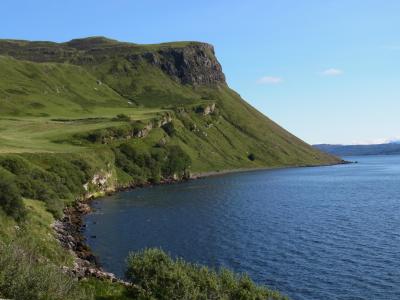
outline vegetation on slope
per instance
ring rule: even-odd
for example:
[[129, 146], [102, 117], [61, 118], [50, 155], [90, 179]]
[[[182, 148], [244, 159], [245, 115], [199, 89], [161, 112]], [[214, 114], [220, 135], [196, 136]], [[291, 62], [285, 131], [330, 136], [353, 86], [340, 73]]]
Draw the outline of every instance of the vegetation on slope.
[[[124, 187], [150, 182], [186, 178], [192, 173], [243, 168], [314, 165], [336, 163], [338, 159], [314, 149], [289, 133], [252, 107], [226, 85], [225, 78], [211, 45], [194, 42], [169, 43], [157, 45], [136, 45], [98, 37], [61, 43], [0, 40], [0, 201], [2, 229], [0, 241], [6, 241], [0, 250], [6, 254], [1, 262], [4, 266], [0, 275], [0, 289], [2, 296], [35, 299], [57, 299], [70, 292], [86, 293], [87, 288], [95, 288], [94, 295], [108, 297], [127, 297], [124, 287], [92, 280], [85, 283], [85, 287], [60, 273], [55, 282], [46, 282], [45, 273], [51, 274], [72, 259], [54, 240], [50, 227], [51, 222], [62, 215], [64, 207], [79, 199], [95, 196]], [[155, 294], [177, 292], [190, 296], [192, 300], [216, 295], [227, 299], [260, 299], [272, 295], [267, 290], [256, 287], [246, 278], [236, 278], [227, 272], [218, 273], [170, 259], [162, 252], [148, 251], [130, 259], [129, 276], [141, 289], [129, 292], [148, 300]], [[28, 244], [14, 244], [12, 237], [17, 235], [13, 226], [27, 227], [24, 236]], [[21, 274], [22, 287], [33, 286], [31, 291], [18, 291], [16, 283], [8, 278], [14, 272]], [[140, 273], [136, 266], [153, 269], [158, 260], [164, 273]], [[21, 254], [21, 263], [13, 263], [13, 252]], [[185, 283], [178, 292], [171, 279]], [[64, 284], [71, 289], [61, 289], [58, 285]], [[30, 243], [41, 247], [39, 252]]]
[[149, 249], [137, 253], [133, 253], [129, 256], [128, 261], [127, 277], [133, 284], [128, 290], [129, 295], [141, 299], [235, 299], [239, 300], [242, 299], [287, 299], [278, 293], [255, 285], [246, 275], [238, 276], [225, 269], [220, 270], [217, 272], [201, 266], [188, 263], [180, 259], [174, 260], [160, 249]]
[[152, 299], [171, 299], [171, 295], [176, 299], [287, 299], [278, 293], [255, 285], [247, 276], [237, 276], [226, 270], [216, 271], [203, 267], [186, 263], [181, 260], [174, 260], [158, 249], [150, 249], [131, 255], [127, 265], [127, 280], [134, 285], [129, 286], [91, 278], [79, 281], [60, 266], [70, 267], [73, 263], [71, 254], [57, 243], [52, 233], [50, 226], [54, 219], [50, 213], [46, 212], [44, 203], [33, 200], [24, 200], [26, 208], [26, 215], [23, 221], [17, 222], [0, 211], [0, 297], [23, 300], [72, 299], [101, 299], [105, 300]]

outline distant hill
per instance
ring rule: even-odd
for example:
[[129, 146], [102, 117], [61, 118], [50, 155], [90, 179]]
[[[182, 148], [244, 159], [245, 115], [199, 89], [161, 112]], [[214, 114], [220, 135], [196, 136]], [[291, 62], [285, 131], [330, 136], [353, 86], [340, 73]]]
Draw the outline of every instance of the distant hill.
[[383, 144], [361, 145], [338, 145], [324, 144], [312, 145], [316, 148], [320, 150], [334, 155], [341, 156], [347, 156], [370, 155], [389, 155], [400, 154], [400, 143], [387, 143]]
[[[192, 158], [191, 171], [198, 172], [243, 168], [330, 164], [340, 162], [337, 158], [318, 151], [285, 130], [252, 107], [227, 86], [222, 68], [215, 56], [213, 46], [205, 43], [195, 42], [177, 42], [152, 45], [142, 45], [117, 41], [101, 37], [90, 37], [62, 43], [9, 40], [0, 40], [0, 153], [43, 152], [79, 152], [93, 146], [72, 140], [78, 133], [89, 135], [99, 131], [121, 131], [127, 122], [115, 122], [116, 115], [125, 114], [133, 121], [143, 122], [137, 126], [148, 126], [150, 120], [168, 114], [174, 133], [169, 135], [159, 128], [154, 128], [145, 139], [130, 141], [150, 150], [160, 144], [178, 145]], [[113, 146], [121, 142], [114, 135], [108, 138]]]

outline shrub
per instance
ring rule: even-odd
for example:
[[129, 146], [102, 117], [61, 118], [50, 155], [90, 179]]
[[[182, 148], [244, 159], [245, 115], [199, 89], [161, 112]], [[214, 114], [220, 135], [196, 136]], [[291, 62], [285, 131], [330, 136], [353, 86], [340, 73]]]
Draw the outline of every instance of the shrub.
[[0, 168], [0, 207], [9, 215], [14, 218], [18, 220], [23, 218], [25, 214], [25, 210], [24, 205], [22, 201], [21, 195], [11, 175], [6, 171]]
[[143, 175], [143, 171], [139, 166], [135, 164], [134, 159], [132, 159], [119, 149], [114, 149], [116, 165], [128, 174], [134, 177], [139, 176], [139, 177]]
[[103, 143], [104, 140], [107, 135], [107, 132], [104, 130], [95, 130], [87, 135], [86, 139], [90, 142], [95, 143]]
[[131, 253], [127, 260], [127, 266], [126, 277], [133, 284], [129, 289], [130, 295], [139, 299], [218, 299], [236, 299], [241, 300], [254, 299], [287, 299], [281, 295], [264, 287], [258, 286], [245, 275], [241, 276], [236, 275], [227, 270], [214, 271], [206, 267], [188, 263], [180, 259], [173, 259], [160, 249], [148, 249], [135, 253]]
[[111, 120], [116, 121], [123, 121], [127, 122], [131, 121], [131, 119], [128, 115], [124, 114], [119, 114], [114, 118]]
[[0, 242], [0, 293], [2, 297], [24, 300], [61, 300], [92, 299], [92, 297], [86, 290], [82, 289], [76, 279], [63, 273], [60, 268], [53, 265], [35, 254], [33, 250], [23, 248], [17, 243], [4, 244]]
[[162, 127], [166, 133], [170, 136], [173, 136], [176, 132], [176, 130], [174, 124], [171, 122], [167, 122], [169, 123], [164, 124]]
[[256, 158], [254, 154], [252, 153], [251, 152], [248, 156], [248, 158], [250, 161], [254, 161]]
[[171, 176], [175, 174], [183, 174], [190, 167], [191, 161], [190, 157], [183, 151], [181, 147], [177, 146], [170, 146], [166, 148], [168, 152], [168, 156], [166, 161], [163, 167], [163, 173], [165, 177]]
[[3, 168], [16, 175], [21, 175], [26, 174], [26, 172], [30, 167], [29, 163], [25, 160], [20, 157], [14, 156], [16, 157], [11, 157], [5, 156], [7, 157], [2, 157], [0, 161], [0, 164]]
[[42, 156], [39, 154], [19, 156], [18, 155], [8, 156], [0, 158], [0, 166], [15, 175], [12, 179], [16, 186], [19, 193], [22, 197], [43, 201], [47, 204], [47, 209], [57, 218], [61, 216], [64, 205], [64, 200], [72, 200], [77, 196], [83, 193], [83, 184], [87, 182], [94, 172], [91, 166], [82, 159], [73, 156], [49, 155]]

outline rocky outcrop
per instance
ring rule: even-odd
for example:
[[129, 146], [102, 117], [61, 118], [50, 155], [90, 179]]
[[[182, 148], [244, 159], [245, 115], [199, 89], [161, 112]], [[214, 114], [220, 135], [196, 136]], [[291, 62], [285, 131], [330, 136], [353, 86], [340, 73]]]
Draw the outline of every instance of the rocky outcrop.
[[54, 230], [56, 237], [62, 246], [73, 254], [75, 258], [74, 263], [72, 267], [63, 266], [63, 271], [71, 274], [80, 279], [87, 277], [96, 277], [94, 278], [109, 280], [113, 282], [120, 282], [125, 284], [129, 284], [117, 278], [114, 274], [105, 271], [100, 267], [96, 258], [92, 253], [90, 249], [86, 244], [85, 238], [83, 236], [82, 232], [85, 226], [82, 219], [82, 216], [90, 212], [91, 210], [89, 205], [83, 202], [77, 202], [75, 206], [66, 208], [64, 212], [64, 218], [60, 220], [55, 221], [52, 226]]
[[[156, 52], [148, 52], [141, 55], [148, 63], [158, 67], [171, 77], [182, 84], [197, 85], [212, 85], [225, 84], [225, 77], [221, 66], [216, 58], [213, 46], [205, 43], [194, 43], [185, 47], [169, 48], [162, 49]], [[136, 55], [133, 59], [137, 59]]]
[[[64, 216], [61, 220], [56, 220], [52, 225], [56, 238], [64, 249], [69, 250], [74, 257], [74, 262], [72, 267], [62, 267], [63, 271], [73, 275], [80, 279], [90, 277], [94, 277], [99, 279], [108, 280], [129, 286], [132, 284], [118, 278], [112, 273], [107, 272], [102, 269], [98, 261], [87, 244], [83, 232], [86, 226], [83, 220], [83, 216], [91, 212], [91, 208], [87, 202], [101, 193], [119, 190], [123, 190], [129, 188], [141, 187], [150, 185], [150, 183], [140, 184], [129, 184], [125, 186], [114, 186], [111, 184], [112, 180], [112, 173], [101, 171], [94, 175], [92, 179], [83, 186], [87, 192], [89, 187], [96, 191], [90, 193], [86, 192], [85, 196], [77, 200], [73, 206], [69, 206], [64, 209]], [[191, 172], [187, 171], [182, 175], [175, 174], [170, 178], [161, 180], [159, 184], [170, 184], [192, 178]]]
[[92, 38], [77, 39], [64, 43], [5, 40], [0, 42], [0, 55], [8, 55], [20, 59], [38, 62], [66, 62], [81, 65], [89, 65], [102, 62], [111, 57], [116, 57], [123, 58], [130, 62], [133, 68], [137, 68], [140, 62], [146, 61], [148, 63], [159, 68], [168, 75], [179, 83], [197, 86], [212, 85], [226, 84], [225, 77], [220, 64], [216, 58], [213, 46], [207, 43], [195, 42], [189, 42], [162, 44], [152, 49], [149, 47], [128, 43], [124, 43], [102, 37], [90, 37]]
[[215, 104], [214, 102], [213, 104], [209, 105], [207, 105], [204, 109], [203, 114], [204, 116], [208, 115], [212, 113], [214, 113], [216, 105]]
[[215, 112], [216, 110], [216, 104], [214, 103], [210, 104], [203, 104], [198, 106], [194, 109], [196, 113], [199, 113], [203, 115], [204, 116], [206, 116]]
[[115, 188], [115, 183], [113, 179], [113, 175], [111, 171], [100, 170], [100, 171], [94, 174], [91, 180], [84, 184], [83, 187], [85, 191], [84, 199], [90, 199], [95, 197], [99, 195], [109, 193], [115, 191], [116, 187]]
[[148, 123], [145, 127], [144, 125], [144, 128], [139, 130], [135, 135], [136, 137], [141, 138], [146, 137], [150, 132], [153, 128], [153, 123], [152, 122]]

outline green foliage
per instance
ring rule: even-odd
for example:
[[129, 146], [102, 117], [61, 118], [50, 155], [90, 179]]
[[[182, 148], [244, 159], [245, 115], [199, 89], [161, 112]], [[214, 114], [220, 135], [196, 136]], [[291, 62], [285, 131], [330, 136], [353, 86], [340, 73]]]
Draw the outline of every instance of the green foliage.
[[[32, 156], [28, 155], [22, 156], [12, 155], [0, 157], [0, 166], [16, 176], [13, 181], [16, 191], [23, 197], [32, 199], [41, 200], [45, 202], [49, 211], [56, 217], [61, 217], [64, 206], [64, 201], [71, 201], [83, 192], [83, 185], [92, 175], [92, 169], [87, 162], [79, 158], [67, 157], [59, 155], [36, 155]], [[0, 183], [5, 184], [6, 176], [0, 178]]]
[[217, 272], [208, 268], [188, 263], [180, 259], [174, 260], [161, 250], [157, 249], [149, 249], [135, 253], [131, 253], [127, 260], [128, 268], [127, 266], [126, 276], [133, 284], [130, 288], [130, 294], [137, 299], [216, 299], [236, 299], [241, 300], [260, 299], [287, 299], [278, 293], [256, 285], [246, 275], [238, 276], [229, 271], [224, 269]]
[[16, 242], [6, 244], [0, 241], [0, 296], [14, 299], [29, 300], [66, 300], [91, 299], [91, 295], [85, 290], [80, 287], [76, 279], [61, 272], [60, 268], [48, 262], [29, 249], [23, 247]]
[[169, 122], [165, 124], [162, 127], [166, 133], [170, 136], [173, 136], [176, 132], [175, 126], [174, 126], [173, 122]]
[[128, 115], [121, 113], [122, 114], [118, 114], [115, 118], [112, 119], [115, 121], [119, 121], [130, 122], [131, 120], [131, 119]]
[[181, 147], [177, 146], [168, 146], [170, 147], [166, 147], [168, 154], [167, 159], [163, 167], [163, 174], [172, 176], [170, 175], [176, 174], [183, 175], [186, 170], [190, 167], [191, 161], [190, 157], [183, 151]]
[[25, 214], [25, 210], [20, 193], [15, 182], [9, 172], [6, 172], [4, 169], [0, 168], [0, 208], [4, 210], [7, 214], [18, 220], [22, 219]]
[[94, 297], [95, 300], [139, 300], [128, 295], [127, 288], [122, 284], [94, 278], [87, 278], [86, 280], [81, 282], [81, 285], [88, 290], [93, 291]]
[[[159, 57], [163, 51], [198, 45], [198, 43], [185, 42], [155, 45], [135, 45], [102, 38], [89, 38], [59, 44], [46, 42], [0, 41], [0, 76], [0, 193], [1, 217], [6, 213], [17, 219], [24, 215], [21, 197], [30, 198], [28, 210], [40, 204], [56, 217], [60, 217], [65, 204], [87, 193], [83, 187], [96, 174], [110, 173], [112, 184], [123, 186], [144, 182], [158, 182], [162, 179], [187, 176], [188, 171], [201, 172], [245, 168], [311, 165], [337, 163], [338, 159], [315, 150], [283, 129], [253, 108], [224, 84], [195, 86], [180, 83], [180, 76], [197, 77], [197, 70], [184, 70], [172, 56]], [[264, 289], [256, 287], [246, 276], [238, 278], [229, 272], [216, 272], [168, 259], [159, 254], [146, 252], [136, 256], [150, 261], [146, 264], [154, 273], [143, 273], [148, 283], [140, 282], [140, 289], [133, 292], [147, 299], [162, 291], [176, 299], [175, 294], [198, 300], [207, 297], [227, 299], [257, 299], [266, 293]], [[26, 286], [32, 285], [32, 299], [40, 299], [38, 287], [44, 273], [57, 274], [53, 267], [44, 266], [36, 261], [25, 274], [21, 267], [22, 294], [12, 294], [17, 290], [16, 282], [12, 281], [5, 291], [17, 300], [28, 296]], [[43, 242], [39, 252], [53, 252], [52, 258], [62, 255]], [[157, 128], [163, 115], [174, 118], [161, 128]], [[213, 115], [203, 115], [210, 102], [216, 105]], [[33, 239], [39, 242], [50, 234], [42, 230]], [[31, 225], [49, 216], [41, 212], [35, 219]], [[89, 183], [89, 192], [99, 192], [100, 187]], [[160, 270], [156, 269], [152, 256], [162, 261]], [[134, 265], [141, 266], [136, 259], [131, 272], [143, 272]], [[164, 286], [157, 286], [157, 277], [166, 280]], [[213, 53], [207, 50], [203, 54], [214, 61]], [[50, 289], [50, 284], [44, 279], [43, 289]], [[104, 295], [112, 293], [111, 289], [106, 288]], [[31, 283], [26, 273], [37, 281]], [[168, 71], [178, 70], [172, 77]], [[164, 66], [156, 64], [158, 59]], [[5, 272], [12, 272], [6, 267]]]
[[250, 161], [254, 161], [256, 158], [255, 154], [254, 153], [250, 153], [248, 156], [248, 158]]
[[166, 146], [149, 149], [140, 149], [129, 143], [123, 143], [114, 149], [116, 166], [120, 168], [135, 180], [140, 181], [146, 181], [159, 182], [163, 178], [169, 178], [175, 175], [182, 177], [190, 167], [191, 161], [190, 157], [178, 146]]

